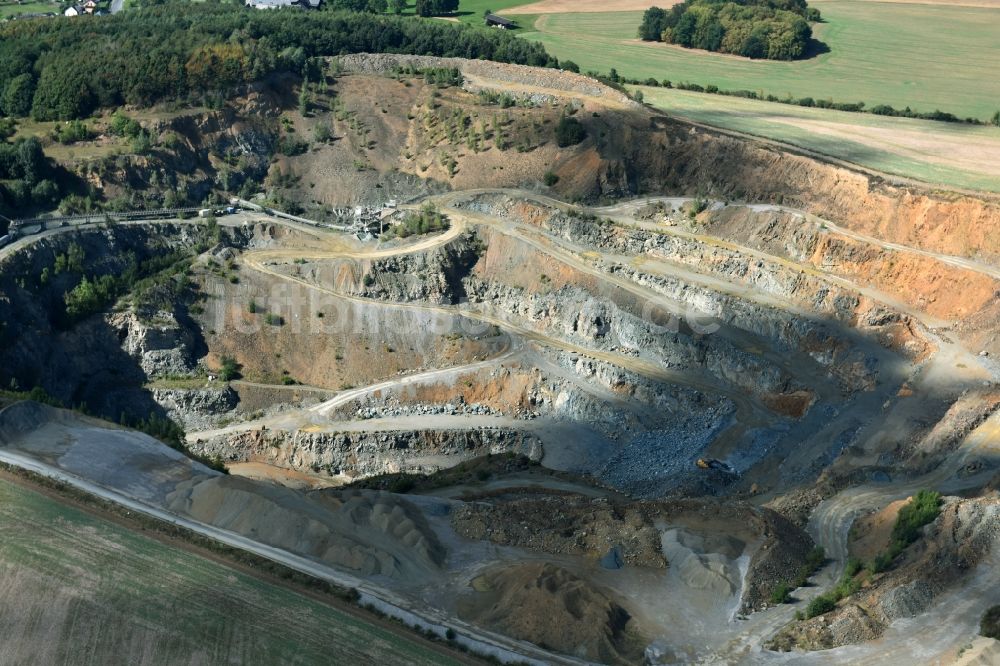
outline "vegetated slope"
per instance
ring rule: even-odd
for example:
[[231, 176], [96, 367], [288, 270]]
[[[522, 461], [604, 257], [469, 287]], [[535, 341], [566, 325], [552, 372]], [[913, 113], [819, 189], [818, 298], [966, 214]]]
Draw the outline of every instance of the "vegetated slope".
[[[18, 117], [30, 114], [37, 120], [84, 118], [97, 108], [180, 100], [189, 94], [221, 93], [275, 73], [315, 74], [310, 59], [352, 52], [389, 51], [486, 58], [537, 65], [549, 62], [543, 48], [502, 33], [474, 30], [464, 26], [438, 22], [413, 21], [402, 17], [345, 12], [250, 12], [209, 4], [193, 5], [177, 3], [108, 16], [97, 22], [43, 21], [9, 24], [0, 29], [0, 77], [5, 115]], [[77, 56], [84, 47], [116, 54], [84, 65]]]
[[[656, 192], [683, 192], [754, 201], [781, 202], [888, 241], [953, 255], [993, 258], [1000, 256], [1000, 243], [988, 231], [1000, 216], [1000, 208], [989, 200], [892, 185], [875, 178], [740, 139], [717, 135], [640, 109], [606, 108], [619, 106], [620, 94], [595, 84], [566, 80], [561, 72], [511, 67], [505, 76], [484, 76], [471, 65], [465, 86], [489, 91], [483, 95], [429, 85], [417, 77], [392, 75], [392, 56], [375, 56], [388, 76], [328, 74], [323, 81], [311, 84], [306, 116], [299, 114], [291, 81], [264, 83], [219, 111], [195, 111], [146, 124], [154, 136], [180, 135], [175, 149], [165, 143], [149, 156], [121, 157], [103, 164], [71, 164], [112, 199], [140, 196], [155, 201], [171, 190], [195, 202], [214, 189], [251, 194], [266, 172], [265, 187], [275, 200], [322, 215], [321, 209], [451, 188], [538, 186], [549, 172], [558, 178], [551, 192], [566, 200], [624, 196]], [[582, 126], [587, 138], [575, 145], [558, 147], [555, 126], [575, 106], [581, 108], [573, 116]], [[181, 163], [190, 174], [165, 185], [152, 175], [155, 170], [172, 169]], [[269, 169], [259, 158], [278, 157]], [[399, 62], [421, 67], [421, 60]]]
[[[821, 616], [788, 626], [776, 635], [771, 643], [772, 649], [788, 650], [792, 648], [825, 649], [872, 639], [881, 635], [894, 620], [918, 616], [932, 608], [936, 598], [965, 577], [990, 555], [998, 536], [997, 519], [1000, 503], [996, 492], [988, 492], [980, 496], [964, 499], [950, 498], [930, 515], [915, 523], [913, 515], [906, 516], [906, 511], [926, 493], [891, 505], [873, 520], [859, 520], [852, 529], [855, 558], [837, 589], [844, 589], [846, 599]], [[908, 530], [901, 528], [908, 520]]]
[[[390, 79], [347, 77], [341, 85], [348, 88], [338, 95], [344, 109], [357, 115], [363, 109], [359, 91], [373, 85], [386, 100], [385, 111], [366, 117], [363, 134], [380, 137], [370, 151], [362, 150], [380, 175], [392, 163], [400, 171], [443, 182], [455, 189], [538, 184], [548, 170], [560, 177], [552, 192], [564, 199], [622, 196], [666, 191], [696, 193], [754, 201], [781, 202], [885, 240], [949, 254], [994, 258], [1000, 256], [1000, 246], [987, 231], [1000, 215], [1000, 207], [988, 199], [960, 196], [889, 184], [875, 178], [743, 140], [714, 134], [645, 111], [602, 108], [601, 100], [612, 92], [595, 95], [588, 90], [561, 93], [562, 99], [543, 98], [542, 104], [501, 109], [454, 89], [416, 91]], [[587, 139], [578, 145], [559, 149], [554, 143], [554, 124], [573, 98], [584, 106], [576, 116], [586, 129]], [[345, 164], [345, 145], [288, 160], [294, 174], [301, 159], [303, 174], [324, 160]], [[468, 131], [449, 136], [458, 115], [479, 133], [480, 151], [467, 147]], [[509, 86], [510, 94], [529, 99], [532, 93]], [[397, 113], [403, 110], [414, 117], [400, 127]], [[505, 152], [495, 146], [497, 134], [511, 146]], [[494, 115], [505, 125], [498, 133], [492, 130]], [[518, 169], [503, 168], [510, 159], [517, 159]], [[536, 70], [513, 69], [531, 78]]]
[[[0, 275], [0, 347], [4, 388], [42, 388], [62, 403], [86, 408], [113, 421], [123, 417], [131, 423], [154, 416], [163, 418], [163, 410], [141, 389], [149, 374], [189, 371], [201, 351], [202, 339], [196, 328], [188, 326], [188, 306], [194, 297], [188, 290], [183, 264], [208, 237], [204, 226], [165, 224], [148, 227], [119, 226], [44, 239], [3, 260]], [[156, 339], [141, 348], [129, 348], [130, 330], [158, 328]], [[138, 307], [125, 313], [105, 314], [119, 297]], [[118, 281], [128, 275], [128, 285]], [[141, 357], [149, 351], [148, 363]]]

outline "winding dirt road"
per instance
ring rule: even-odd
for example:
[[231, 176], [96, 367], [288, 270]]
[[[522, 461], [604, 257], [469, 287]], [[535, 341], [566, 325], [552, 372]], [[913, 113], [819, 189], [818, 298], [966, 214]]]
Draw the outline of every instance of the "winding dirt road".
[[[512, 340], [528, 342], [612, 364], [653, 380], [725, 395], [737, 405], [736, 425], [728, 437], [764, 422], [765, 411], [758, 401], [742, 392], [720, 386], [718, 380], [670, 370], [652, 362], [623, 354], [588, 348], [532, 329], [499, 313], [465, 304], [456, 306], [390, 302], [358, 296], [317, 284], [279, 270], [281, 263], [304, 258], [316, 261], [350, 259], [370, 260], [429, 251], [450, 243], [471, 227], [479, 224], [514, 237], [554, 259], [665, 308], [677, 308], [679, 304], [629, 280], [612, 275], [582, 258], [578, 249], [535, 229], [454, 207], [461, 200], [480, 193], [498, 193], [527, 198], [565, 210], [577, 208], [537, 194], [517, 191], [475, 190], [434, 197], [454, 221], [446, 232], [403, 245], [362, 250], [334, 247], [328, 250], [253, 250], [243, 253], [243, 265], [252, 270], [347, 300], [385, 308], [404, 308], [461, 317], [496, 326], [512, 335]], [[945, 596], [929, 611], [890, 629], [881, 641], [810, 655], [778, 655], [762, 651], [761, 642], [791, 618], [796, 607], [784, 606], [756, 614], [744, 623], [720, 629], [720, 647], [712, 651], [705, 663], [841, 663], [846, 661], [895, 664], [923, 663], [952, 649], [957, 641], [973, 634], [984, 595], [1000, 585], [1000, 554], [994, 552], [961, 590]], [[983, 483], [982, 475], [960, 478], [957, 473], [969, 458], [987, 451], [996, 456], [1000, 430], [1000, 416], [994, 415], [968, 437], [961, 448], [930, 474], [899, 483], [869, 484], [843, 491], [819, 504], [811, 518], [808, 529], [835, 562], [819, 578], [825, 583], [833, 583], [847, 559], [847, 534], [854, 517], [861, 511], [879, 507], [927, 486], [954, 493]], [[405, 602], [389, 592], [311, 561], [210, 526], [187, 520], [0, 448], [0, 460], [64, 480], [88, 492], [343, 585], [357, 587], [373, 599], [410, 613]], [[323, 423], [340, 407], [374, 392], [439, 380], [449, 376], [494, 366], [523, 352], [522, 342], [515, 342], [498, 356], [466, 365], [426, 371], [343, 392], [299, 412], [188, 435], [190, 439], [213, 437], [267, 425], [295, 427], [300, 423]], [[943, 324], [885, 294], [802, 264], [720, 240], [660, 226], [656, 231], [676, 234], [701, 243], [716, 244], [799, 270], [804, 270], [910, 314], [932, 329]], [[1000, 280], [1000, 269], [971, 259], [940, 254], [868, 237], [791, 208], [757, 207], [796, 214], [830, 231], [876, 247], [926, 256]], [[427, 620], [442, 630], [451, 625], [479, 646], [550, 662], [554, 657], [531, 646], [484, 634], [440, 615]], [[722, 331], [737, 346], [761, 350], [768, 359], [799, 374], [810, 371], [810, 384], [822, 391], [833, 391], [829, 380], [792, 357], [783, 357], [756, 337], [731, 329]], [[679, 202], [686, 199], [664, 197], [638, 200], [591, 210], [627, 225], [645, 226], [628, 215], [649, 201]], [[296, 224], [260, 215], [241, 215], [219, 220], [228, 227], [263, 221], [299, 228]], [[40, 239], [77, 229], [55, 229], [19, 240], [0, 251], [1, 259]], [[959, 362], [979, 363], [967, 350], [941, 342], [954, 352], [937, 372], [948, 372]], [[677, 266], [681, 279], [706, 282], [696, 270]], [[932, 635], [937, 643], [931, 656], [926, 641]], [[124, 224], [165, 224], [162, 220]], [[824, 587], [818, 587], [804, 594], [818, 594]]]

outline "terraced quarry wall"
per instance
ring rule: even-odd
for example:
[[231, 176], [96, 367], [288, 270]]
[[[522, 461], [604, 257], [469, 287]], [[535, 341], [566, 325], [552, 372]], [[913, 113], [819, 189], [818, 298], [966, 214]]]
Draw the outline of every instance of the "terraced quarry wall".
[[[179, 223], [137, 232], [115, 228], [56, 234], [4, 261], [16, 269], [0, 283], [18, 337], [2, 358], [28, 379], [32, 362], [62, 369], [74, 395], [107, 395], [115, 383], [185, 420], [191, 450], [237, 464], [222, 476], [136, 433], [23, 403], [3, 413], [0, 425], [33, 414], [31, 421], [0, 432], [1, 451], [130, 493], [179, 515], [357, 577], [377, 597], [452, 623], [465, 635], [498, 630], [500, 643], [530, 652], [517, 638], [570, 649], [549, 630], [567, 620], [582, 659], [627, 660], [644, 645], [660, 661], [755, 662], [765, 637], [782, 636], [775, 646], [824, 647], [884, 635], [884, 641], [832, 656], [912, 656], [919, 647], [892, 634], [902, 608], [923, 609], [911, 622], [949, 651], [994, 582], [983, 568], [996, 516], [987, 482], [996, 475], [997, 392], [995, 247], [985, 233], [953, 241], [966, 225], [995, 221], [995, 202], [905, 191], [825, 165], [657, 117], [577, 78], [532, 71], [469, 65], [467, 84], [516, 90], [521, 102], [505, 109], [473, 91], [429, 86], [417, 77], [350, 73], [328, 81], [337, 94], [320, 94], [308, 118], [282, 107], [281, 91], [255, 90], [244, 106], [183, 119], [191, 146], [247, 139], [246, 127], [222, 126], [255, 108], [284, 135], [311, 136], [318, 122], [330, 122], [338, 138], [271, 163], [274, 192], [316, 212], [365, 197], [436, 194], [421, 202], [403, 202], [385, 224], [430, 207], [445, 220], [434, 232], [371, 238], [276, 220], [263, 210], [224, 217], [216, 240], [197, 249], [176, 279], [199, 287], [184, 312], [142, 313], [120, 302], [60, 333], [42, 318], [42, 305], [70, 286], [69, 276], [41, 285], [40, 272], [75, 240], [86, 244], [83, 273], [112, 274], [133, 243], [162, 251], [197, 240]], [[884, 571], [855, 572], [870, 585], [842, 593], [827, 620], [793, 620], [808, 601], [835, 588], [850, 554], [854, 518], [927, 487], [963, 495]], [[570, 112], [587, 128], [588, 138], [572, 148], [555, 145], [553, 124]], [[936, 554], [957, 573], [946, 586], [926, 586]], [[967, 604], [933, 605], [967, 582], [974, 593]], [[776, 601], [781, 584], [796, 586], [797, 606]], [[82, 345], [90, 359], [84, 369], [68, 361]], [[100, 364], [102, 381], [87, 385], [83, 374]], [[539, 182], [549, 170], [560, 179], [547, 189]], [[525, 584], [552, 590], [549, 596], [525, 592]], [[101, 326], [100, 346], [85, 332]], [[810, 557], [812, 542], [828, 550]]]

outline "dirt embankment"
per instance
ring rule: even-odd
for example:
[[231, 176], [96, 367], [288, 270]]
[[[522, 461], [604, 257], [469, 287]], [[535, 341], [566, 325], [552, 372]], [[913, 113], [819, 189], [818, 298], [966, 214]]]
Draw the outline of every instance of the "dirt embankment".
[[[936, 190], [891, 185], [877, 178], [742, 139], [721, 135], [660, 116], [649, 119], [643, 128], [631, 123], [616, 141], [623, 149], [632, 144], [628, 163], [636, 172], [636, 192], [661, 190], [711, 193], [743, 200], [779, 203], [831, 220], [851, 230], [891, 242], [957, 256], [976, 257], [995, 264], [1000, 261], [1000, 238], [991, 232], [1000, 222], [1000, 202], [991, 196], [960, 195]], [[637, 134], [649, 134], [644, 142]], [[660, 127], [659, 133], [649, 127]]]
[[[1000, 531], [1000, 498], [994, 491], [980, 497], [968, 499], [947, 498], [938, 518], [924, 529], [920, 538], [908, 547], [884, 572], [874, 574], [862, 569], [856, 577], [860, 583], [860, 590], [839, 603], [833, 611], [808, 620], [795, 622], [782, 629], [769, 643], [770, 649], [785, 650], [793, 649], [820, 650], [875, 639], [896, 619], [916, 616], [930, 609], [936, 597], [966, 578], [996, 544]], [[895, 518], [902, 503], [895, 502], [876, 513], [859, 520], [852, 531], [852, 552], [858, 556], [882, 552], [888, 547]]]
[[566, 570], [549, 563], [531, 562], [522, 564], [496, 567], [475, 578], [472, 583], [474, 591], [459, 601], [459, 616], [485, 627], [534, 644], [604, 664], [639, 664], [648, 640], [642, 636], [628, 612], [614, 593], [600, 588]]
[[668, 567], [662, 540], [664, 525], [699, 534], [727, 534], [738, 547], [727, 555], [734, 558], [746, 553], [751, 556], [743, 587], [741, 605], [745, 612], [764, 608], [774, 586], [788, 577], [788, 572], [797, 570], [814, 544], [804, 531], [773, 511], [755, 508], [742, 502], [723, 503], [711, 500], [643, 501], [626, 503], [568, 495], [545, 497], [519, 497], [515, 495], [494, 497], [491, 501], [461, 505], [453, 514], [452, 523], [457, 532], [466, 537], [553, 554], [581, 556], [596, 560], [614, 552], [626, 566]]
[[348, 491], [320, 490], [305, 493], [231, 476], [221, 476], [207, 480], [181, 483], [168, 499], [170, 509], [209, 524], [364, 575], [378, 574], [391, 577], [410, 578], [427, 576], [442, 567], [445, 555], [444, 548], [420, 511], [408, 502], [388, 493], [352, 490]]

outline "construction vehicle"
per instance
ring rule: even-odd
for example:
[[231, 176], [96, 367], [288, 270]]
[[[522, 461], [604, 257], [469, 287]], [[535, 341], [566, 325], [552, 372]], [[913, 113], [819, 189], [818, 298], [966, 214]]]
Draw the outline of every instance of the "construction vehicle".
[[730, 465], [722, 461], [711, 458], [698, 458], [695, 465], [700, 469], [705, 470], [715, 470], [724, 472], [730, 474], [736, 474], [734, 468]]

